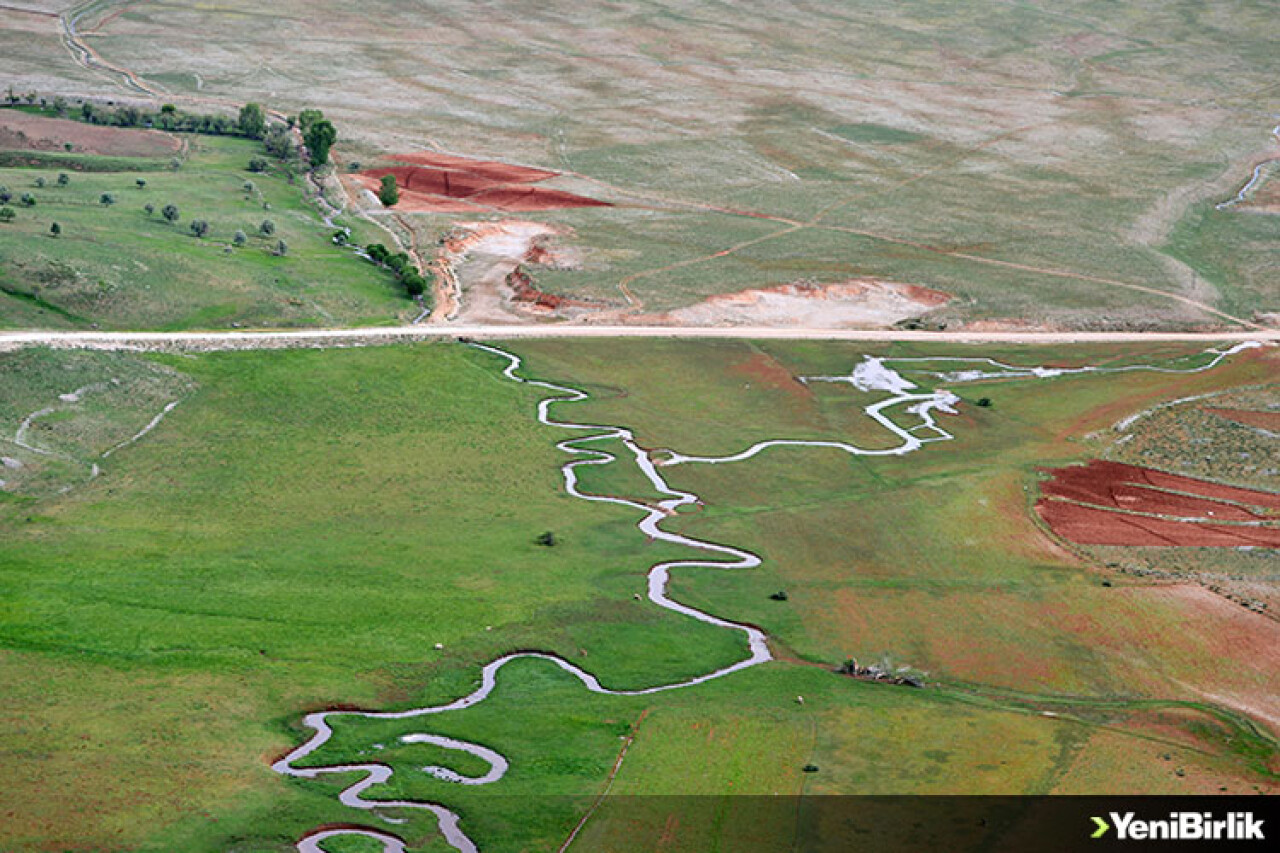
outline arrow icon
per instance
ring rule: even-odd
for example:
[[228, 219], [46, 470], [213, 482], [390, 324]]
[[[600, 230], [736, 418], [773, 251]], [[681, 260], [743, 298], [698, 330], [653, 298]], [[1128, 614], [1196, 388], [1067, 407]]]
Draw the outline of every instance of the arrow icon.
[[1091, 819], [1095, 824], [1097, 828], [1090, 837], [1093, 839], [1101, 838], [1110, 828], [1107, 822], [1101, 818], [1094, 815]]

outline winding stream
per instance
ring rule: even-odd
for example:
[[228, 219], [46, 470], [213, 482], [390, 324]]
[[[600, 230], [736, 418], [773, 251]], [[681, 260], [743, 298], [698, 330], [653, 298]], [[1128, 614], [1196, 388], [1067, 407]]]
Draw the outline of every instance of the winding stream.
[[[714, 555], [717, 559], [682, 560], [657, 563], [648, 571], [647, 598], [660, 607], [718, 627], [740, 632], [746, 641], [747, 655], [731, 665], [686, 680], [631, 690], [611, 690], [586, 670], [556, 655], [540, 652], [519, 652], [502, 656], [482, 667], [480, 686], [468, 695], [446, 704], [398, 711], [321, 711], [304, 716], [303, 724], [313, 732], [310, 738], [271, 766], [278, 774], [313, 780], [327, 774], [361, 773], [362, 777], [338, 794], [343, 805], [362, 810], [403, 809], [427, 810], [437, 817], [441, 834], [458, 852], [475, 853], [477, 846], [460, 828], [460, 816], [440, 804], [422, 801], [369, 800], [362, 794], [392, 778], [392, 767], [376, 762], [300, 767], [296, 764], [325, 745], [333, 735], [330, 720], [340, 717], [393, 720], [427, 717], [468, 708], [486, 699], [496, 686], [498, 673], [509, 662], [519, 659], [541, 659], [572, 675], [593, 693], [622, 696], [646, 695], [699, 685], [772, 660], [765, 633], [752, 626], [724, 619], [672, 599], [666, 592], [672, 568], [751, 569], [761, 565], [761, 558], [746, 550], [662, 530], [661, 521], [700, 499], [694, 494], [672, 488], [658, 469], [683, 464], [722, 464], [746, 460], [774, 447], [811, 447], [835, 449], [855, 456], [900, 456], [920, 449], [925, 444], [954, 438], [935, 419], [935, 413], [955, 414], [959, 398], [947, 390], [923, 391], [888, 364], [956, 362], [974, 366], [971, 370], [945, 373], [918, 368], [905, 370], [956, 383], [1003, 378], [1052, 378], [1071, 374], [1141, 370], [1189, 374], [1210, 369], [1230, 355], [1261, 344], [1248, 341], [1229, 348], [1207, 350], [1214, 356], [1207, 364], [1184, 369], [1145, 365], [1069, 368], [1017, 367], [985, 358], [881, 358], [866, 356], [848, 375], [801, 377], [803, 383], [841, 383], [889, 396], [863, 407], [866, 414], [902, 441], [888, 449], [867, 449], [843, 442], [827, 440], [772, 439], [759, 442], [738, 453], [720, 457], [684, 455], [667, 449], [650, 454], [636, 442], [633, 432], [624, 427], [555, 420], [550, 415], [551, 405], [586, 401], [590, 395], [576, 388], [520, 377], [521, 357], [489, 345], [471, 342], [470, 346], [506, 360], [502, 375], [513, 382], [543, 388], [552, 393], [538, 402], [537, 419], [543, 425], [585, 434], [558, 442], [556, 446], [573, 458], [561, 467], [567, 493], [579, 499], [628, 507], [644, 514], [636, 527], [651, 538]], [[585, 493], [578, 488], [578, 467], [616, 462], [616, 455], [584, 445], [620, 441], [655, 491], [667, 497], [655, 506], [614, 496]], [[489, 771], [480, 777], [466, 777], [444, 767], [424, 767], [422, 771], [444, 781], [470, 785], [490, 784], [504, 777], [509, 762], [497, 752], [480, 745], [426, 733], [402, 735], [402, 743], [428, 743], [449, 750], [466, 752], [489, 764]], [[297, 842], [298, 853], [323, 853], [322, 841], [344, 835], [358, 835], [381, 842], [384, 853], [404, 853], [406, 843], [394, 834], [369, 828], [344, 827], [318, 829]], [[892, 421], [884, 412], [899, 406], [920, 421], [909, 428]], [[378, 813], [388, 823], [404, 822]]]

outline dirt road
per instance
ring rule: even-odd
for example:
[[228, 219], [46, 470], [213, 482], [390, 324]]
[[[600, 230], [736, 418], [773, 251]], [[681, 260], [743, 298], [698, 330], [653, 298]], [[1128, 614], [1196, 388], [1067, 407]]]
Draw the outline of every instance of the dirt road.
[[136, 332], [62, 331], [0, 331], [0, 352], [33, 345], [110, 350], [182, 348], [204, 350], [356, 346], [462, 337], [491, 340], [609, 338], [819, 340], [881, 342], [899, 341], [974, 344], [1162, 343], [1173, 342], [1202, 343], [1254, 341], [1280, 343], [1280, 330], [1203, 333], [1183, 332], [1019, 332], [854, 330], [736, 326], [726, 327], [622, 326], [575, 324], [504, 325], [445, 325], [246, 331]]

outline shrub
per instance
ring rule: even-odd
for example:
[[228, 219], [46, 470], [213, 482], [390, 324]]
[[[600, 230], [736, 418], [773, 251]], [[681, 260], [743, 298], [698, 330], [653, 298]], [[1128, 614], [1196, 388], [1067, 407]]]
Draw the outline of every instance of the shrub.
[[379, 200], [384, 206], [391, 207], [398, 203], [399, 199], [399, 194], [395, 176], [391, 174], [381, 177], [381, 186], [378, 195]]
[[101, 194], [99, 201], [104, 206], [112, 206], [116, 201], [115, 196], [109, 192], [105, 192]]
[[287, 256], [288, 250], [287, 242], [282, 239], [277, 242], [277, 243], [273, 254], [279, 257]]
[[143, 209], [148, 217], [152, 216], [155, 211], [155, 205], [151, 203], [145, 204]]
[[273, 221], [268, 219], [262, 221], [259, 227], [259, 233], [264, 237], [273, 235], [275, 231], [275, 225]]
[[255, 173], [261, 173], [266, 171], [269, 165], [267, 159], [260, 157], [255, 157], [250, 159], [248, 166], [248, 170]]
[[46, 186], [46, 181], [43, 176], [39, 176], [35, 178], [34, 185], [38, 188], [42, 188]]
[[202, 239], [208, 232], [210, 227], [207, 221], [200, 219], [193, 219], [190, 223], [189, 227], [192, 232], [198, 239]]
[[247, 234], [242, 230], [236, 230], [233, 236], [233, 242], [235, 246], [243, 246], [247, 241]]
[[60, 224], [56, 222], [52, 222], [50, 229], [50, 235], [55, 238], [59, 236], [62, 230]]
[[162, 209], [162, 215], [168, 222], [173, 223], [179, 220], [179, 211], [175, 204], [166, 204]]
[[63, 187], [67, 186], [70, 182], [69, 174], [65, 173], [60, 173], [57, 178], [57, 182], [58, 186]]
[[25, 207], [33, 207], [37, 204], [35, 197], [30, 193], [23, 193], [19, 202]]
[[145, 179], [138, 178], [140, 179], [136, 179], [135, 183], [138, 189], [145, 189], [147, 182]]
[[10, 206], [0, 207], [0, 222], [8, 223], [13, 221], [16, 217], [16, 213]]
[[0, 186], [0, 205], [7, 204], [12, 200], [12, 193], [7, 186]]

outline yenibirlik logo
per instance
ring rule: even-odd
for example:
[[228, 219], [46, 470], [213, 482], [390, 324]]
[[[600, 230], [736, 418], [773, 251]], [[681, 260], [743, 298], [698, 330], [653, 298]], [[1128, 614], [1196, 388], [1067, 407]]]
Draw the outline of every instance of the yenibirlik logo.
[[1212, 812], [1171, 812], [1168, 819], [1149, 820], [1138, 818], [1134, 812], [1109, 812], [1110, 823], [1097, 815], [1091, 818], [1097, 828], [1090, 837], [1095, 839], [1104, 837], [1114, 825], [1116, 840], [1224, 841], [1265, 841], [1263, 831], [1264, 820], [1254, 817], [1251, 812], [1231, 812], [1221, 819], [1215, 819]]

